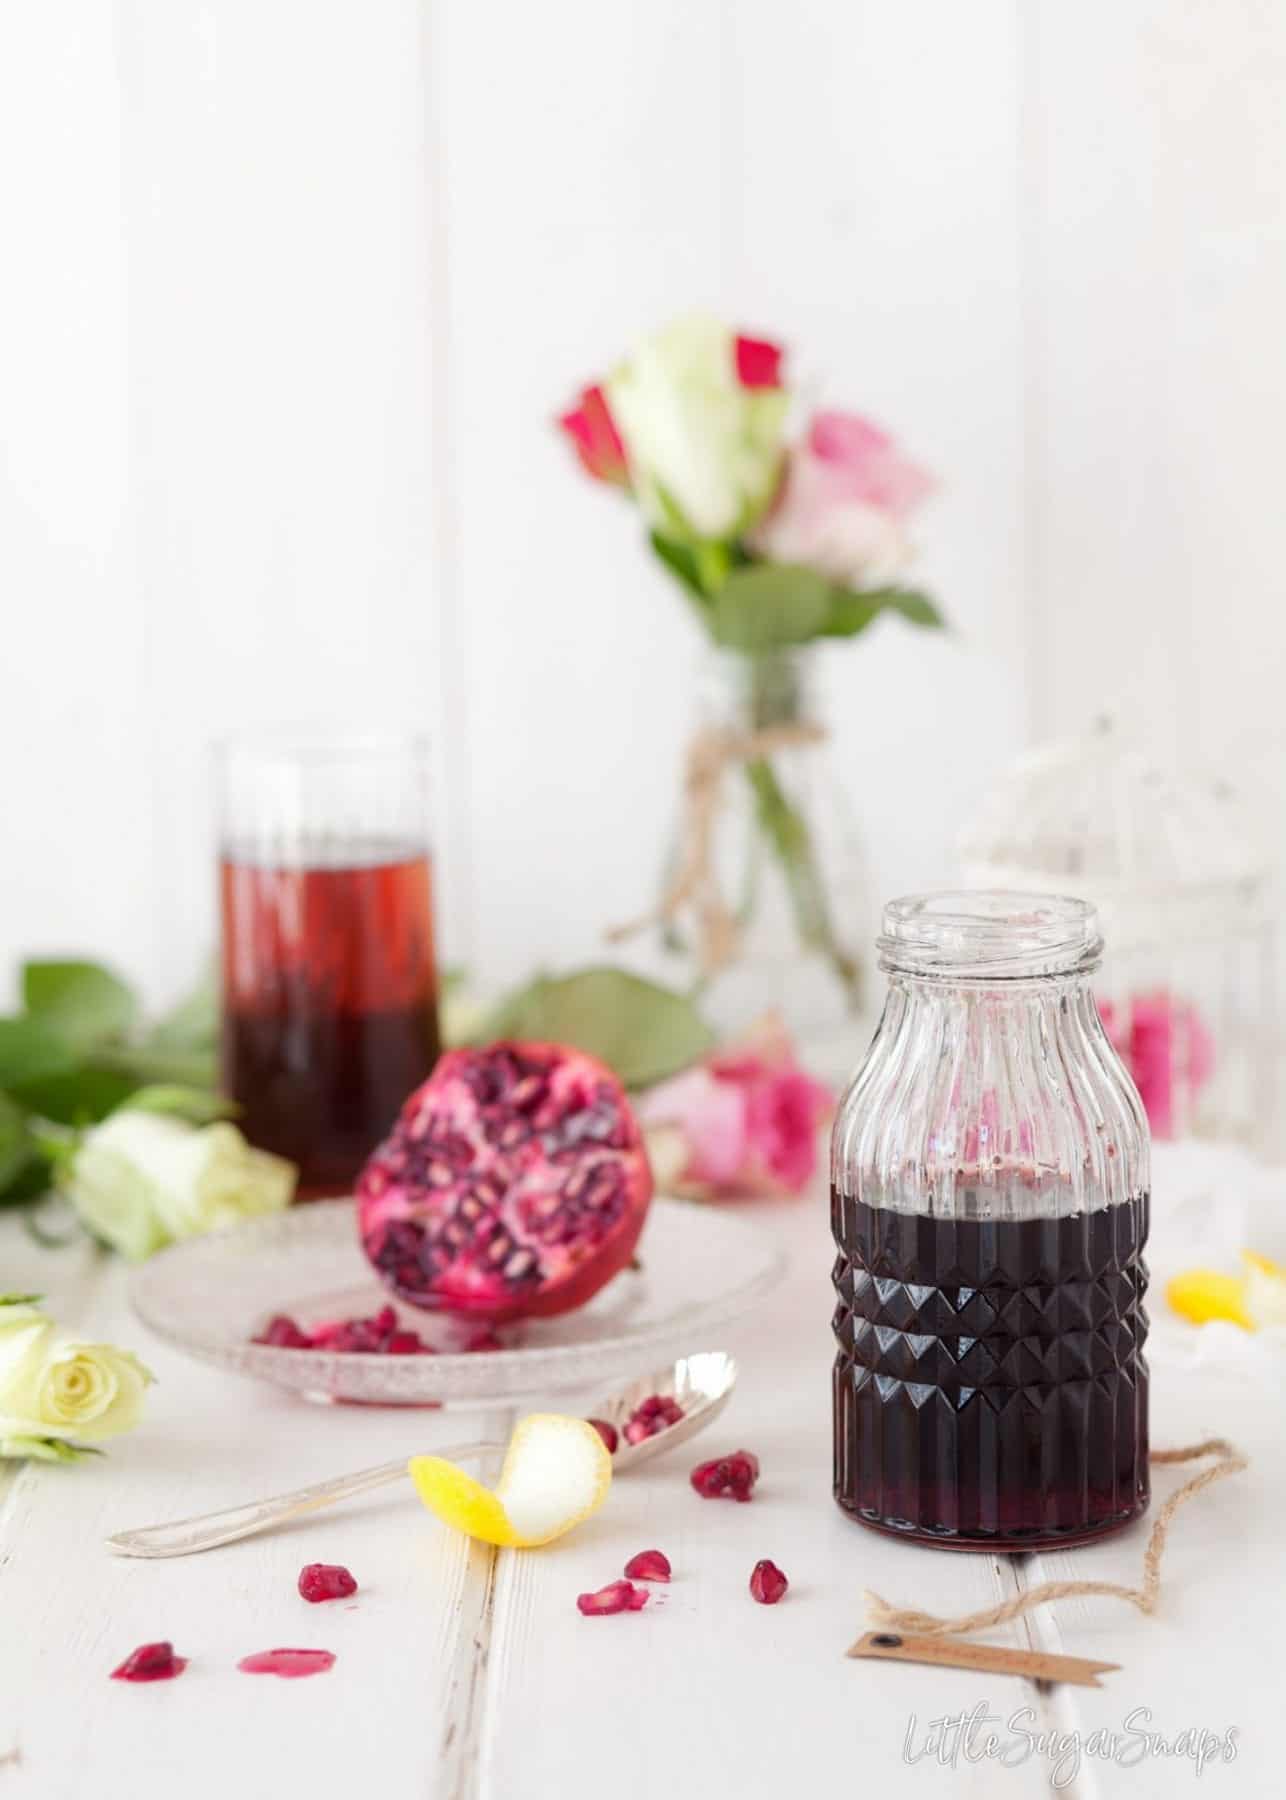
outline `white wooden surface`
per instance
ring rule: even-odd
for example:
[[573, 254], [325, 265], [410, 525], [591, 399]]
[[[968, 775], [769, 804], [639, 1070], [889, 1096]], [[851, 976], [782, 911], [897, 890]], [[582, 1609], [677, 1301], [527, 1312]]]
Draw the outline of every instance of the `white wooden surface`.
[[[707, 1440], [616, 1485], [602, 1514], [558, 1547], [494, 1556], [440, 1529], [407, 1493], [385, 1492], [286, 1532], [187, 1560], [146, 1564], [110, 1558], [101, 1541], [110, 1530], [215, 1507], [472, 1433], [477, 1417], [315, 1407], [186, 1361], [150, 1340], [125, 1309], [121, 1268], [83, 1251], [41, 1252], [8, 1219], [0, 1221], [3, 1284], [38, 1284], [60, 1314], [141, 1349], [159, 1376], [143, 1427], [102, 1462], [69, 1469], [10, 1465], [0, 1476], [0, 1752], [0, 1792], [25, 1800], [87, 1800], [128, 1792], [134, 1800], [226, 1800], [229, 1795], [393, 1793], [445, 1800], [569, 1800], [803, 1796], [955, 1792], [1014, 1800], [1050, 1793], [1048, 1758], [1013, 1768], [903, 1760], [910, 1714], [919, 1750], [932, 1720], [984, 1702], [1002, 1720], [1026, 1704], [1029, 1730], [1122, 1730], [1133, 1707], [1150, 1706], [1152, 1731], [1240, 1728], [1239, 1760], [1207, 1768], [1198, 1791], [1256, 1800], [1281, 1793], [1279, 1617], [1286, 1577], [1279, 1504], [1286, 1472], [1278, 1392], [1154, 1370], [1158, 1444], [1224, 1431], [1251, 1450], [1251, 1473], [1198, 1500], [1175, 1528], [1160, 1616], [1147, 1620], [1110, 1601], [1080, 1602], [997, 1635], [997, 1641], [1042, 1643], [1124, 1664], [1098, 1693], [844, 1659], [862, 1624], [862, 1589], [933, 1610], [967, 1610], [1050, 1574], [1136, 1579], [1143, 1532], [1067, 1557], [1016, 1559], [952, 1555], [890, 1542], [844, 1521], [829, 1497], [830, 1240], [819, 1197], [775, 1212], [796, 1261], [790, 1283], [733, 1341], [744, 1367], [738, 1394]], [[1191, 1789], [1192, 1765], [1164, 1759], [1125, 1769], [1087, 1758], [1067, 1792], [1077, 1800], [1162, 1800]], [[640, 1615], [584, 1620], [574, 1596], [615, 1577], [635, 1550], [664, 1548], [676, 1575]], [[686, 1479], [697, 1459], [744, 1445], [761, 1456], [764, 1477], [751, 1505], [700, 1501]], [[178, 1681], [144, 1688], [110, 1682], [108, 1672], [136, 1643], [167, 1635], [193, 1663]], [[339, 1657], [330, 1674], [292, 1683], [237, 1673], [241, 1655], [278, 1645], [327, 1647]], [[345, 1561], [362, 1584], [355, 1601], [311, 1608], [294, 1591], [306, 1560]], [[754, 1605], [745, 1584], [761, 1555], [787, 1570], [792, 1590], [775, 1610]], [[1158, 1473], [1158, 1494], [1180, 1477]]]

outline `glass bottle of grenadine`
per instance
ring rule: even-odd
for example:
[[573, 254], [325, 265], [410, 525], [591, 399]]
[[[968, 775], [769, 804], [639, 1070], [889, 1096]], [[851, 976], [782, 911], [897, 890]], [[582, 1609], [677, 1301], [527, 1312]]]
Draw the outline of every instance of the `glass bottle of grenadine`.
[[1140, 1099], [1100, 1024], [1088, 981], [1103, 949], [1095, 911], [1081, 900], [996, 892], [962, 892], [905, 898], [887, 906], [878, 950], [889, 984], [884, 1012], [867, 1056], [839, 1108], [832, 1142], [832, 1224], [835, 1241], [834, 1481], [840, 1508], [867, 1525], [923, 1542], [965, 1549], [1026, 1549], [1080, 1543], [1123, 1526], [1146, 1510], [1149, 1494], [1144, 1242], [1149, 1209], [1149, 1141]]

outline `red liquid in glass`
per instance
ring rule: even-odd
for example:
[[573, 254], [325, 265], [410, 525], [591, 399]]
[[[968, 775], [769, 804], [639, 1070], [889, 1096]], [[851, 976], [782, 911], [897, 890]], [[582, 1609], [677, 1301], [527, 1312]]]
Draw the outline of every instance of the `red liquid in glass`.
[[241, 1105], [238, 1123], [253, 1144], [289, 1157], [300, 1165], [300, 1196], [345, 1192], [413, 1088], [427, 1076], [439, 1054], [430, 872], [426, 856], [390, 851], [385, 859], [298, 868], [278, 867], [226, 857], [221, 864], [224, 1002], [222, 1053], [224, 1089]]
[[832, 1222], [837, 1246], [834, 1391], [835, 1497], [853, 1518], [916, 1540], [959, 1548], [1024, 1549], [1073, 1544], [1121, 1527], [1145, 1511], [1149, 1496], [1144, 1242], [1148, 1223], [1148, 1196], [1064, 1219], [954, 1220], [896, 1211], [832, 1192]]

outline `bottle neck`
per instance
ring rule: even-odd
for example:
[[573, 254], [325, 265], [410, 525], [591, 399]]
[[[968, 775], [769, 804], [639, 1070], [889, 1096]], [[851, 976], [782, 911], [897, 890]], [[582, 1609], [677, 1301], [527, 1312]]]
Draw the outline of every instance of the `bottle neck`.
[[908, 1003], [933, 1003], [948, 999], [964, 1007], [997, 1010], [1056, 1004], [1091, 995], [1091, 978], [1099, 966], [1097, 960], [1087, 967], [1062, 973], [991, 979], [964, 979], [950, 971], [934, 972], [888, 970], [889, 991], [904, 994]]

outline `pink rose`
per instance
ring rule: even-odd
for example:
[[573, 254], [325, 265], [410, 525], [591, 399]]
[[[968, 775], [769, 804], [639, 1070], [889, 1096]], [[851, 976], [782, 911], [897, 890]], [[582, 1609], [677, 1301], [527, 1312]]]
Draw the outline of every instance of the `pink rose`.
[[1174, 1136], [1176, 1084], [1193, 1100], [1214, 1072], [1215, 1052], [1212, 1036], [1196, 1007], [1161, 990], [1131, 996], [1127, 1022], [1119, 1018], [1111, 1001], [1099, 1000], [1098, 1009], [1104, 1029], [1129, 1071], [1143, 1103], [1153, 1133], [1160, 1139]]
[[560, 416], [558, 423], [569, 437], [584, 468], [597, 479], [626, 487], [630, 485], [625, 447], [611, 414], [602, 387], [593, 384], [582, 391], [577, 406]]
[[823, 412], [815, 415], [805, 440], [790, 452], [784, 484], [774, 507], [752, 536], [753, 549], [771, 560], [807, 566], [839, 582], [858, 588], [879, 585], [896, 577], [910, 556], [904, 523], [912, 510], [933, 490], [933, 478], [900, 452], [891, 437], [874, 424], [854, 414]]
[[658, 1086], [645, 1096], [638, 1110], [646, 1128], [679, 1135], [681, 1148], [674, 1175], [679, 1188], [706, 1194], [800, 1193], [817, 1169], [818, 1130], [834, 1104], [831, 1092], [800, 1069], [784, 1029], [775, 1021], [766, 1021], [740, 1044], [711, 1055], [705, 1062]]

